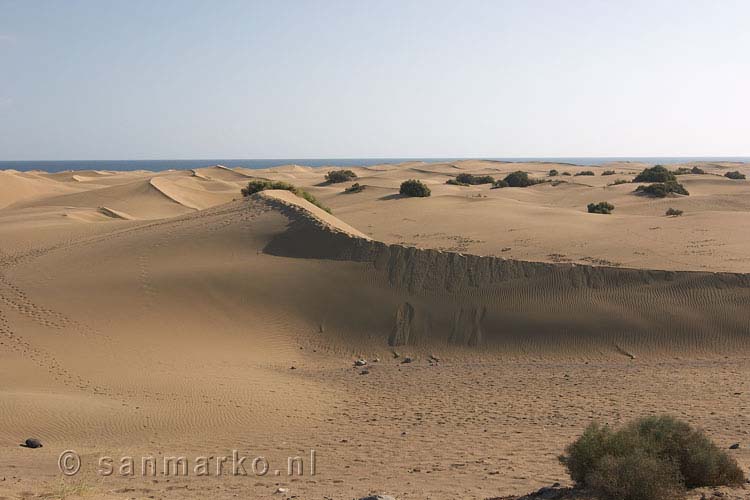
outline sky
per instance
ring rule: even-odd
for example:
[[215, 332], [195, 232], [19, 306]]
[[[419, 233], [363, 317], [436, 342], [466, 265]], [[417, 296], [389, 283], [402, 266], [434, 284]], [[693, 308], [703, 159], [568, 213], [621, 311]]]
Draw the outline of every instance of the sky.
[[397, 1], [168, 1], [0, 0], [0, 160], [44, 160], [214, 158], [510, 157], [643, 156], [750, 156], [750, 1], [600, 1], [587, 0]]

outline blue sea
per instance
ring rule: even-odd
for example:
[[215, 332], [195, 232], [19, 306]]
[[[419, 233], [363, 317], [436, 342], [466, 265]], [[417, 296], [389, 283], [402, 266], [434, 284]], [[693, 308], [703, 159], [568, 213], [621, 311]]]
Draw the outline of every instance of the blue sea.
[[[243, 167], [253, 169], [258, 169], [290, 164], [321, 167], [365, 166], [386, 163], [395, 163], [411, 161], [441, 162], [462, 160], [471, 158], [349, 158], [299, 159], [185, 159], [163, 160], [79, 160], [51, 161], [47, 160], [33, 161], [0, 161], [0, 170], [12, 169], [21, 171], [38, 170], [53, 172], [72, 170], [117, 170], [124, 171], [141, 170], [160, 171], [172, 169], [191, 169], [220, 164], [229, 167]], [[489, 160], [514, 162], [529, 161], [567, 163], [585, 166], [598, 166], [617, 161], [628, 161], [655, 164], [671, 164], [695, 161], [723, 161], [750, 162], [750, 157], [555, 157], [520, 157], [518, 158], [480, 158]]]

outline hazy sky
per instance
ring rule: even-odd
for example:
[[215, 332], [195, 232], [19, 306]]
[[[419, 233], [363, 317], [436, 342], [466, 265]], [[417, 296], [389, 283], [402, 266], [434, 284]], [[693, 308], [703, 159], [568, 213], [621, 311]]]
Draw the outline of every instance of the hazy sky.
[[750, 1], [520, 1], [236, 1], [12, 1], [0, 0], [0, 160], [45, 159], [285, 158], [355, 157], [668, 156], [750, 155]]

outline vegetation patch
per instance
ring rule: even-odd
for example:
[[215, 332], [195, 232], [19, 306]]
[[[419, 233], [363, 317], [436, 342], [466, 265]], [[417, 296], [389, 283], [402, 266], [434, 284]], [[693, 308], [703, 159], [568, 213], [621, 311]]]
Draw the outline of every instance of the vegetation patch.
[[684, 498], [686, 489], [695, 487], [740, 486], [745, 480], [744, 474], [735, 460], [717, 446], [701, 431], [684, 422], [669, 416], [653, 416], [638, 419], [617, 430], [594, 423], [588, 426], [581, 436], [566, 448], [566, 453], [560, 457], [560, 461], [567, 469], [577, 488], [585, 488], [602, 500], [667, 500]]
[[588, 213], [605, 214], [611, 214], [615, 207], [608, 202], [604, 201], [597, 203], [589, 203], [587, 206]]
[[422, 182], [418, 180], [411, 179], [403, 182], [400, 186], [400, 194], [403, 195], [413, 197], [429, 197], [431, 194], [431, 190]]
[[680, 216], [683, 214], [683, 210], [672, 208], [670, 207], [666, 212], [666, 216]]
[[607, 176], [614, 175], [617, 173], [613, 170], [606, 170], [601, 173], [602, 176]]
[[345, 188], [344, 193], [357, 193], [361, 192], [365, 190], [366, 186], [362, 185], [358, 183], [354, 183], [349, 187]]
[[630, 182], [624, 179], [616, 179], [615, 181], [607, 185], [610, 186], [614, 186], [618, 185], [627, 184]]
[[646, 168], [636, 176], [633, 182], [657, 182], [662, 183], [676, 180], [674, 173], [670, 172], [667, 168], [661, 165], [655, 165], [654, 167]]
[[690, 174], [697, 175], [701, 175], [706, 174], [704, 170], [696, 166], [691, 168], [685, 167], [680, 167], [673, 171], [673, 175], [686, 175]]
[[470, 185], [470, 184], [463, 182], [461, 182], [457, 180], [452, 178], [453, 179], [448, 179], [446, 182], [446, 184], [451, 185], [463, 186], [465, 187]]
[[276, 181], [261, 179], [250, 181], [246, 187], [242, 188], [241, 192], [244, 197], [247, 197], [264, 190], [287, 190], [304, 199], [329, 213], [332, 213], [330, 209], [318, 201], [313, 195], [289, 183], [281, 181]]
[[581, 171], [576, 173], [575, 176], [593, 176], [596, 174], [592, 171], [588, 170], [586, 171]]
[[558, 170], [554, 169], [552, 169], [548, 172], [548, 176], [552, 177], [556, 176], [560, 175], [559, 174]]
[[[503, 180], [507, 185], [507, 187], [526, 187], [538, 184], [542, 181], [540, 181], [529, 177], [528, 173], [523, 171], [516, 171], [507, 175]], [[504, 187], [502, 186], [494, 186], [497, 187]]]
[[508, 182], [503, 179], [499, 180], [498, 180], [492, 185], [491, 189], [504, 188], [509, 187], [509, 186]]
[[734, 171], [732, 172], [726, 172], [724, 176], [730, 179], [737, 180], [742, 180], [747, 179], [745, 175], [738, 171]]
[[571, 176], [571, 173], [569, 172], [562, 172], [562, 174], [560, 175], [565, 176]]
[[326, 181], [330, 183], [340, 183], [350, 181], [356, 179], [357, 175], [352, 171], [347, 169], [337, 170], [329, 171], [325, 176]]
[[659, 182], [647, 185], [640, 185], [635, 191], [636, 193], [654, 197], [663, 198], [670, 194], [689, 195], [689, 192], [679, 183], [675, 181], [668, 181], [666, 182]]
[[487, 175], [481, 176], [476, 176], [472, 174], [466, 173], [458, 174], [455, 179], [459, 185], [470, 185], [493, 184], [496, 180], [491, 176]]

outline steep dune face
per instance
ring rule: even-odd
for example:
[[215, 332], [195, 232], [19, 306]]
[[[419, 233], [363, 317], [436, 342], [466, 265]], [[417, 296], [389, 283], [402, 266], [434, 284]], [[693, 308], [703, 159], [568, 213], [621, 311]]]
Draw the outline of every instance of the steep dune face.
[[368, 333], [390, 343], [489, 346], [511, 350], [547, 349], [588, 351], [626, 345], [635, 350], [731, 349], [747, 345], [750, 338], [750, 275], [737, 273], [682, 272], [528, 262], [385, 244], [349, 232], [340, 226], [324, 223], [310, 211], [298, 209], [303, 202], [290, 206], [285, 199], [265, 196], [258, 199], [282, 211], [291, 221], [289, 228], [271, 239], [264, 251], [273, 255], [368, 263], [366, 282], [381, 293], [376, 299], [359, 304], [348, 301], [337, 303], [332, 299], [327, 309], [340, 310], [340, 315], [327, 314], [329, 321], [371, 316], [372, 308], [389, 310], [391, 325], [377, 324], [381, 331]]

